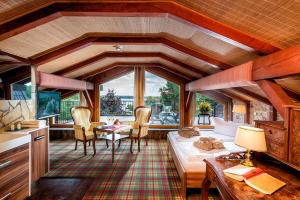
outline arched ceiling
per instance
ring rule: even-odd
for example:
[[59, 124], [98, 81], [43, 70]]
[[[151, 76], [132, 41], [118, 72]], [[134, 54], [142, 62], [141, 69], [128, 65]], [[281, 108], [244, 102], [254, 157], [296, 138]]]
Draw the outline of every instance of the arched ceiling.
[[[209, 0], [205, 1], [195, 0], [184, 0], [168, 1], [152, 0], [138, 1], [134, 0], [120, 1], [116, 0], [112, 1], [60, 0], [1, 0], [0, 5], [0, 49], [11, 54], [29, 59], [38, 66], [38, 70], [50, 73], [60, 73], [66, 77], [79, 78], [94, 71], [100, 70], [115, 63], [152, 63], [161, 64], [177, 73], [182, 73], [185, 77], [197, 78], [252, 60], [263, 54], [268, 54], [300, 43], [300, 4], [298, 0], [254, 1], [247, 1], [243, 0], [229, 1]], [[145, 56], [114, 56], [104, 57], [72, 70], [68, 70], [98, 55], [110, 52], [116, 52], [114, 46], [119, 44], [123, 46], [123, 53], [139, 53], [143, 52]], [[110, 38], [103, 42], [103, 36], [117, 36], [122, 37], [131, 37], [128, 41]], [[258, 88], [245, 88], [261, 96], [265, 95]], [[82, 42], [82, 40], [100, 36], [101, 40]], [[145, 53], [155, 53], [152, 57]], [[157, 56], [160, 52], [166, 57]], [[285, 79], [285, 85], [289, 85]]]

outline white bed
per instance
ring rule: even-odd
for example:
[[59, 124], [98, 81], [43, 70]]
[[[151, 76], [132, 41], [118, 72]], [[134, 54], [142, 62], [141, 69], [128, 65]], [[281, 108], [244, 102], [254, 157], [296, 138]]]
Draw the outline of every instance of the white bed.
[[[181, 179], [182, 186], [181, 189], [182, 195], [185, 200], [186, 196], [186, 188], [201, 188], [203, 179], [204, 179], [206, 170], [206, 164], [202, 161], [206, 158], [216, 157], [220, 155], [224, 155], [228, 154], [232, 152], [240, 152], [246, 150], [234, 144], [234, 136], [238, 125], [226, 122], [221, 122], [221, 126], [218, 122], [214, 125], [217, 126], [214, 130], [200, 130], [200, 136], [196, 136], [191, 138], [185, 138], [180, 136], [177, 131], [169, 132], [167, 137], [168, 143], [168, 150], [172, 157], [176, 166], [178, 173]], [[197, 141], [201, 137], [210, 137], [208, 136], [224, 140], [225, 149], [208, 151], [202, 150], [193, 145], [195, 141]], [[220, 134], [220, 131], [224, 131], [224, 134]]]

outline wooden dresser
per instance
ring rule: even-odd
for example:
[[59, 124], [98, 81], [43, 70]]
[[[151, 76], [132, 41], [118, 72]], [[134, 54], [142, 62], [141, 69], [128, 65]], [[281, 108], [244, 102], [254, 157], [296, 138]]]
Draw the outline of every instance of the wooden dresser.
[[256, 127], [264, 129], [265, 131], [267, 147], [267, 154], [283, 162], [300, 171], [300, 106], [287, 106], [286, 108], [287, 118], [287, 122], [279, 121], [256, 121]]
[[29, 143], [28, 143], [21, 146], [11, 149], [0, 154], [0, 199], [9, 199], [22, 200], [28, 197], [30, 188], [29, 183], [30, 183], [29, 176], [30, 178], [29, 171], [30, 164], [29, 161]]

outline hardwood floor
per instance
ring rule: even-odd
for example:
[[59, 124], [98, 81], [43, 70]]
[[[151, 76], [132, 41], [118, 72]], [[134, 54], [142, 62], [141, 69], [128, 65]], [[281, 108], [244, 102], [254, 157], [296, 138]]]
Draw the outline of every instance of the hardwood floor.
[[34, 200], [41, 200], [39, 199], [48, 200], [65, 200], [69, 199], [76, 200], [81, 200], [90, 186], [92, 184], [93, 180], [92, 178], [41, 178], [40, 180], [33, 184], [32, 185], [32, 194], [30, 198], [27, 199]]

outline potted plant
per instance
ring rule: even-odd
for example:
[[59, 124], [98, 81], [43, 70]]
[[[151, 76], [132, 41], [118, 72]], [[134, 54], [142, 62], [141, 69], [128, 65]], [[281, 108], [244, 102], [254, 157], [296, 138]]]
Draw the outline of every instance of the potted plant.
[[199, 108], [200, 114], [209, 114], [207, 113], [211, 112], [212, 109], [210, 104], [208, 102], [204, 101], [205, 102], [201, 102], [199, 105]]

